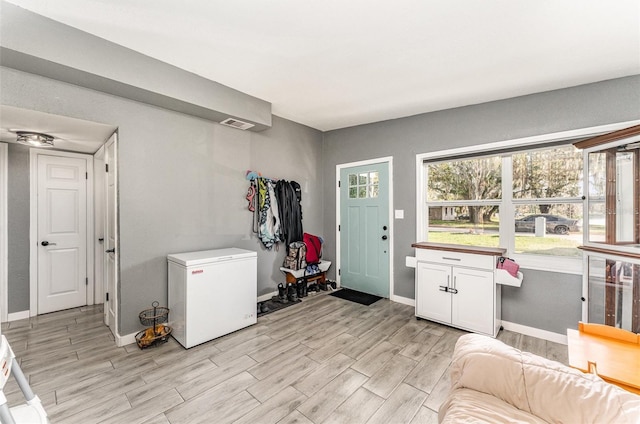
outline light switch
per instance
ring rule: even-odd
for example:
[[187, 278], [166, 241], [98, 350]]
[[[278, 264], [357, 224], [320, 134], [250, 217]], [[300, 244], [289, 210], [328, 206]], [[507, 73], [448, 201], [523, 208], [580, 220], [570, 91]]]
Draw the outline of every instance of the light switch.
[[395, 219], [404, 219], [404, 210], [395, 210]]

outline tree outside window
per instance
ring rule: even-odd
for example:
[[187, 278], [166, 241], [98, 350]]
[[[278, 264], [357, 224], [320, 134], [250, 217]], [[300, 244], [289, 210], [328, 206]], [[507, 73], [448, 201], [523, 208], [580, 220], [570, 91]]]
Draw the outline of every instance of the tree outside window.
[[[560, 256], [579, 256], [579, 251], [575, 248], [582, 243], [582, 154], [570, 145], [484, 157], [478, 157], [426, 163], [427, 175], [428, 240], [438, 242], [484, 246], [515, 246], [515, 253], [538, 254]], [[499, 239], [500, 225], [512, 228], [504, 234], [512, 234], [513, 242]], [[500, 217], [501, 206], [506, 210], [514, 210], [514, 217]], [[536, 218], [544, 218], [537, 223], [546, 230], [536, 233]], [[444, 214], [445, 208], [453, 208], [454, 213]], [[502, 175], [508, 169], [513, 170], [510, 176]], [[512, 187], [505, 187], [505, 181], [512, 181]]]

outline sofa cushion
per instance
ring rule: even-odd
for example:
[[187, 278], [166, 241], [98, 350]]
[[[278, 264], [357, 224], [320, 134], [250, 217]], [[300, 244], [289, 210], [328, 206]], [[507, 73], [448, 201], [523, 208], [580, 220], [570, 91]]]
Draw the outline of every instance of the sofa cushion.
[[481, 422], [500, 423], [511, 423], [542, 424], [546, 422], [531, 414], [516, 408], [510, 404], [505, 402], [498, 398], [491, 395], [474, 390], [465, 388], [459, 388], [452, 391], [439, 411], [439, 423], [459, 423], [468, 422], [477, 423]]
[[640, 419], [640, 397], [609, 384], [594, 375], [586, 374], [556, 362], [526, 352], [522, 352], [499, 341], [485, 336], [474, 334], [468, 334], [460, 337], [456, 345], [451, 368], [452, 390], [463, 388], [475, 390], [495, 397], [522, 411], [530, 413], [547, 422], [600, 422], [637, 423]]

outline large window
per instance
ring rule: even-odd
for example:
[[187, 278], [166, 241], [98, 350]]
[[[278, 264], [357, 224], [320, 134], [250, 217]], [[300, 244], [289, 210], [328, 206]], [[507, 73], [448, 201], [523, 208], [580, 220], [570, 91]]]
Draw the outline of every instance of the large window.
[[502, 195], [502, 161], [500, 156], [493, 156], [469, 159], [427, 163], [428, 240], [434, 242], [497, 247], [499, 243], [499, 212]]
[[583, 242], [582, 225], [582, 153], [570, 145], [550, 148], [511, 152], [499, 155], [447, 160], [425, 161], [426, 181], [427, 235], [428, 241], [492, 247], [501, 246], [516, 254], [580, 257], [581, 253], [577, 248]]

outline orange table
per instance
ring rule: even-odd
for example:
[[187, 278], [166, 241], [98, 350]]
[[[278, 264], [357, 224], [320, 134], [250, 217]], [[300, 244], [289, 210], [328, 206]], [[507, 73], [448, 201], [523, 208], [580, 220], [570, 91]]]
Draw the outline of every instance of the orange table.
[[640, 337], [636, 334], [608, 326], [580, 323], [579, 330], [567, 329], [568, 341], [569, 365], [584, 372], [592, 371], [593, 364], [598, 375], [604, 380], [632, 392], [640, 394]]

